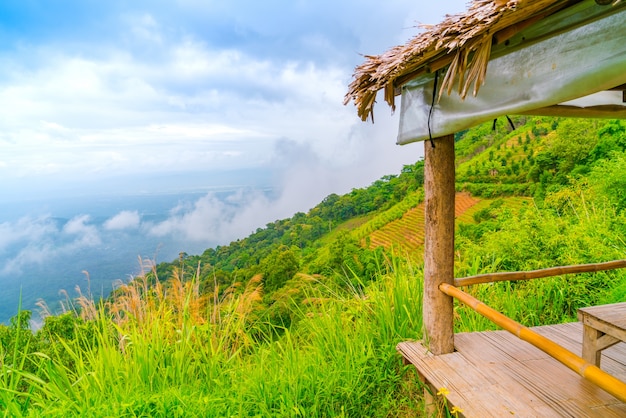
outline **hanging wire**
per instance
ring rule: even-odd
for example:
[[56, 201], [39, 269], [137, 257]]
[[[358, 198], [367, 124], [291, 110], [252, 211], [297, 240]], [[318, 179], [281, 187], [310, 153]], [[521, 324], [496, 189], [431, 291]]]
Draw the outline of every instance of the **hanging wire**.
[[509, 116], [507, 115], [504, 116], [507, 118], [507, 119], [510, 125], [512, 131], [514, 131], [516, 128], [513, 122]]
[[432, 148], [435, 148], [434, 140], [433, 139], [431, 129], [431, 118], [435, 103], [438, 82], [439, 70], [435, 71], [434, 82], [431, 106], [429, 110], [427, 125], [428, 125], [429, 138], [431, 143]]
[[[516, 128], [513, 121], [512, 120], [508, 115], [505, 115], [505, 116], [508, 121], [512, 131], [514, 131]], [[496, 117], [493, 121], [492, 128], [493, 131], [495, 131], [496, 127], [497, 118]]]

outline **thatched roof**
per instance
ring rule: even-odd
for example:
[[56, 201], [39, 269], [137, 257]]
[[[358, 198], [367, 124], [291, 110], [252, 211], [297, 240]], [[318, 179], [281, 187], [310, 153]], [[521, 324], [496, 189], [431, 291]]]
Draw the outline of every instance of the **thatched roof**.
[[365, 56], [366, 61], [355, 69], [354, 75], [344, 102], [354, 101], [362, 120], [367, 120], [372, 114], [376, 96], [379, 90], [385, 88], [385, 100], [395, 110], [395, 97], [403, 84], [425, 73], [431, 73], [447, 67], [441, 86], [440, 94], [445, 90], [449, 95], [457, 81], [460, 95], [463, 99], [471, 89], [475, 96], [484, 81], [486, 69], [490, 58], [492, 45], [501, 44], [523, 29], [556, 12], [577, 3], [582, 0], [474, 0], [464, 14], [448, 15], [441, 23], [431, 26], [421, 26], [425, 30], [408, 41], [405, 45], [397, 46], [378, 56]]

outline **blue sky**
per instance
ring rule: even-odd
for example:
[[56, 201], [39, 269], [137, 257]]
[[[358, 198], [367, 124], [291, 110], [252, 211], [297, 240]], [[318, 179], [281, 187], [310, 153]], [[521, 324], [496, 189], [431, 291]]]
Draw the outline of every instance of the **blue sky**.
[[331, 192], [341, 193], [363, 186], [418, 159], [422, 146], [396, 147], [397, 121], [384, 105], [378, 108], [376, 125], [360, 122], [353, 106], [341, 104], [355, 65], [363, 61], [361, 54], [378, 54], [418, 33], [417, 23], [438, 23], [445, 14], [464, 11], [465, 1], [436, 2], [420, 0], [345, 0], [242, 1], [180, 0], [176, 1], [6, 0], [0, 2], [0, 190], [6, 197], [42, 193], [86, 192], [107, 184], [137, 192], [152, 174], [206, 173], [255, 168], [274, 171], [280, 187], [315, 177], [309, 188], [315, 190], [312, 203]]

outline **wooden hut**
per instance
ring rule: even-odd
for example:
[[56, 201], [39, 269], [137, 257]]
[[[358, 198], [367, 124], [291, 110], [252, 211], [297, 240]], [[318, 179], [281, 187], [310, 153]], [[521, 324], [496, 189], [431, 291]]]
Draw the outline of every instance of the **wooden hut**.
[[[439, 24], [427, 27], [413, 39], [378, 56], [366, 56], [365, 62], [356, 68], [345, 102], [353, 101], [362, 120], [373, 119], [373, 108], [379, 91], [383, 89], [385, 101], [395, 110], [397, 96], [401, 97], [398, 145], [424, 141], [425, 177], [424, 332], [422, 343], [403, 342], [397, 347], [407, 360], [415, 364], [430, 393], [444, 386], [448, 402], [469, 416], [626, 416], [626, 385], [616, 377], [625, 378], [626, 348], [612, 347], [617, 353], [598, 368], [601, 350], [626, 339], [626, 322], [617, 307], [603, 307], [597, 317], [587, 312], [579, 312], [583, 323], [531, 330], [504, 317], [460, 290], [460, 286], [497, 280], [516, 280], [626, 266], [625, 261], [460, 279], [454, 279], [454, 209], [455, 187], [454, 133], [500, 116], [515, 114], [620, 118], [626, 118], [626, 2], [618, 0], [474, 0], [464, 14], [449, 15]], [[526, 342], [513, 342], [505, 331], [454, 336], [453, 328], [453, 297], [467, 304]], [[608, 312], [609, 330], [596, 324], [605, 321]]]

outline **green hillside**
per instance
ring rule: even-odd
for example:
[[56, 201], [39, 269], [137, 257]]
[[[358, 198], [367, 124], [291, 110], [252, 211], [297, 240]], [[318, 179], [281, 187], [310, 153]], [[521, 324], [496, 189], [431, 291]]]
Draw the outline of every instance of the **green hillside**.
[[[362, 189], [340, 196], [332, 194], [309, 211], [267, 224], [246, 238], [193, 255], [181, 254], [179, 259], [153, 266], [147, 259], [145, 274], [122, 286], [106, 301], [94, 301], [78, 293], [68, 313], [48, 316], [42, 329], [34, 333], [28, 327], [29, 311], [14, 317], [9, 326], [0, 325], [0, 410], [11, 416], [421, 416], [422, 390], [412, 368], [403, 365], [394, 348], [399, 341], [421, 337], [423, 214], [423, 162], [419, 161]], [[515, 131], [502, 121], [479, 126], [456, 135], [457, 173], [455, 268], [457, 277], [497, 271], [513, 271], [626, 258], [626, 123], [621, 121], [517, 117]], [[471, 292], [499, 311], [528, 326], [573, 321], [578, 307], [626, 300], [626, 272], [616, 271], [473, 287]], [[454, 310], [457, 331], [493, 329], [494, 325], [460, 305]]]

